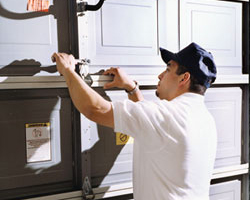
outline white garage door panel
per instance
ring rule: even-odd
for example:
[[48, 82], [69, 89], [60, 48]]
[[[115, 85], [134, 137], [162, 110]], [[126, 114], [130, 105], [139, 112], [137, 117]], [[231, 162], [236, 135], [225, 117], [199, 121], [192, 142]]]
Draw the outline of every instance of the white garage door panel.
[[218, 136], [218, 140], [217, 153], [215, 167], [219, 167], [226, 166], [234, 164], [240, 164], [241, 160], [241, 113], [242, 93], [241, 89], [236, 87], [232, 88], [209, 88], [205, 96], [205, 101], [208, 108], [215, 120]]
[[2, 0], [0, 1], [2, 8], [9, 14], [1, 15], [0, 16], [0, 66], [4, 66], [14, 62], [15, 61], [20, 61], [27, 60], [31, 59], [44, 65], [50, 65], [52, 64], [50, 56], [53, 54], [51, 53], [58, 51], [57, 38], [57, 25], [56, 20], [53, 15], [38, 16], [39, 14], [35, 17], [31, 17], [30, 12], [26, 10], [27, 0], [14, 0], [6, 1]]

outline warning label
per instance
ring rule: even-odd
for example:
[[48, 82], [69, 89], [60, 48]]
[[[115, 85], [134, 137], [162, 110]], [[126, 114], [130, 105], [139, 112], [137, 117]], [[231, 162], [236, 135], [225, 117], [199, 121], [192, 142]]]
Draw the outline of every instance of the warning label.
[[116, 145], [122, 145], [129, 144], [133, 144], [133, 138], [125, 134], [117, 132], [116, 135]]
[[44, 123], [35, 123], [25, 124], [26, 130], [26, 151], [27, 163], [36, 162], [47, 161], [51, 160], [51, 141], [50, 128], [50, 124], [51, 123], [48, 122]]

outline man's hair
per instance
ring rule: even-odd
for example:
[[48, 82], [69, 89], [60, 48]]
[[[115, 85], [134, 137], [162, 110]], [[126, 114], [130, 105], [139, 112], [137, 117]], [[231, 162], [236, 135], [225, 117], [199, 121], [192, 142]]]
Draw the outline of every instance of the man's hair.
[[190, 84], [189, 91], [192, 92], [197, 93], [203, 95], [204, 95], [204, 92], [205, 94], [207, 88], [202, 84], [200, 84], [198, 80], [191, 74], [185, 66], [178, 64], [178, 69], [177, 67], [176, 74], [179, 75], [186, 73], [184, 72], [189, 72], [190, 74]]

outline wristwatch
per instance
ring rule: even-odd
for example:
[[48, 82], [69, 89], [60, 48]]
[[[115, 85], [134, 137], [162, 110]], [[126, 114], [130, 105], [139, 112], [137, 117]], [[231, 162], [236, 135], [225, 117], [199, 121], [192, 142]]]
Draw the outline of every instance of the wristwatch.
[[139, 86], [137, 82], [137, 81], [134, 80], [135, 84], [134, 90], [133, 88], [131, 91], [129, 91], [125, 89], [126, 93], [130, 94], [128, 95], [133, 95], [138, 89], [139, 91]]

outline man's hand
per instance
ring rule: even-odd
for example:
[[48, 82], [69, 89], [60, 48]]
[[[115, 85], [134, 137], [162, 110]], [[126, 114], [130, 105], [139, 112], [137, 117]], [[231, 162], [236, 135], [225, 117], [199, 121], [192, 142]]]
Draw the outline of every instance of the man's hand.
[[65, 75], [66, 72], [69, 71], [74, 71], [75, 69], [75, 59], [73, 55], [69, 55], [65, 53], [55, 53], [51, 56], [55, 59], [57, 66], [57, 70], [58, 70], [60, 74]]
[[123, 89], [127, 89], [125, 90], [130, 91], [134, 89], [136, 85], [134, 81], [130, 79], [126, 73], [120, 68], [115, 68], [111, 67], [111, 68], [107, 70], [102, 74], [105, 75], [113, 75], [114, 77], [113, 81], [105, 84], [104, 87], [104, 89], [107, 89], [115, 87]]

